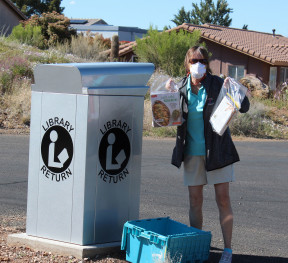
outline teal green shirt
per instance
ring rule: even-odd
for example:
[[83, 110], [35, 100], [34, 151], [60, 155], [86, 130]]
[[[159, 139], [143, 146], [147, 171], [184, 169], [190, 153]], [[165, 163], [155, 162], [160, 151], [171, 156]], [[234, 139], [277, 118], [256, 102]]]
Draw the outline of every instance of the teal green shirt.
[[186, 140], [185, 155], [205, 155], [205, 145], [204, 130], [203, 109], [207, 96], [205, 88], [202, 85], [198, 92], [198, 96], [192, 93], [190, 75], [189, 77], [187, 86], [188, 104], [188, 110], [187, 131]]

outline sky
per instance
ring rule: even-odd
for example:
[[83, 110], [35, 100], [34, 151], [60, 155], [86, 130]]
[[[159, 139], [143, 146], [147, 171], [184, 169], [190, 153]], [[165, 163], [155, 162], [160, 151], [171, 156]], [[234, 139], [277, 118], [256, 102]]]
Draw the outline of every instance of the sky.
[[[151, 25], [161, 31], [164, 26], [168, 26], [175, 27], [175, 24], [171, 21], [183, 6], [187, 12], [192, 9], [192, 2], [199, 4], [201, 0], [144, 0], [140, 1], [136, 0], [101, 0], [62, 0], [61, 5], [64, 9], [64, 15], [69, 18], [94, 18], [103, 19], [107, 24], [116, 26], [137, 27], [148, 30]], [[238, 28], [242, 28], [244, 24], [248, 25], [249, 30], [272, 33], [272, 29], [276, 29], [276, 33], [288, 37], [288, 21], [287, 17], [288, 11], [288, 0], [227, 0], [229, 7], [233, 9], [233, 13], [229, 14], [232, 19], [232, 23], [229, 27]], [[214, 0], [214, 3], [218, 2]]]

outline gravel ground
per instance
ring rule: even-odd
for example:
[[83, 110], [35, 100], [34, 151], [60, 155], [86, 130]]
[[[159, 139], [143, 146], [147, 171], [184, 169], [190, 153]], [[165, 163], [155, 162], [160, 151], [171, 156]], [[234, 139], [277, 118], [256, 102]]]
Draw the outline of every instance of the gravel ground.
[[63, 256], [51, 253], [52, 252], [46, 251], [47, 252], [33, 250], [27, 247], [15, 247], [7, 245], [7, 236], [13, 233], [25, 232], [26, 219], [25, 215], [18, 215], [16, 216], [0, 216], [0, 262], [14, 262], [21, 263], [25, 262], [42, 263], [48, 262], [63, 263], [74, 263], [87, 262], [110, 263], [121, 263], [128, 262], [125, 259], [125, 252], [120, 252], [116, 254], [106, 255], [100, 255], [92, 259], [88, 258], [81, 260], [77, 259], [72, 256]]

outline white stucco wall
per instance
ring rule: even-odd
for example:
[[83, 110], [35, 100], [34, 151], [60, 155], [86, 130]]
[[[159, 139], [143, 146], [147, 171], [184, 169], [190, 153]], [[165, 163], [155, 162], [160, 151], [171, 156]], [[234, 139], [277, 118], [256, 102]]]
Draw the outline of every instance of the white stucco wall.
[[82, 26], [76, 25], [78, 26], [74, 26], [74, 27], [77, 31], [78, 34], [87, 32], [88, 30], [93, 34], [101, 34], [104, 38], [108, 38], [112, 39], [113, 35], [118, 35], [119, 37], [119, 41], [135, 41], [135, 37], [141, 38], [146, 34], [146, 30], [143, 30], [138, 28], [128, 27], [108, 26], [89, 26], [91, 27], [86, 26]]
[[[118, 35], [119, 39], [119, 41], [135, 41], [135, 36], [139, 37], [137, 38], [141, 38], [145, 35], [141, 33], [130, 32], [120, 31], [89, 31], [93, 34], [99, 34], [103, 35], [104, 38], [108, 38], [113, 39], [111, 38], [115, 35]], [[81, 32], [85, 34], [86, 31], [77, 30], [78, 35]]]

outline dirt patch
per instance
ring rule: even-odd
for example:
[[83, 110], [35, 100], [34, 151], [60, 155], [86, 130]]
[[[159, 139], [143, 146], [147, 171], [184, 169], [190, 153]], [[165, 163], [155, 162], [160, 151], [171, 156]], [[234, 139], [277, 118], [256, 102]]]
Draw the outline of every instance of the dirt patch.
[[4, 134], [17, 135], [28, 135], [30, 134], [30, 130], [29, 127], [24, 127], [20, 128], [11, 128], [13, 129], [5, 128], [0, 128], [0, 134]]
[[273, 107], [269, 110], [268, 115], [276, 124], [280, 124], [285, 126], [288, 127], [288, 109], [282, 108], [283, 109], [278, 109], [275, 107]]
[[123, 263], [127, 262], [125, 259], [125, 252], [123, 251], [115, 254], [107, 255], [99, 255], [92, 259], [88, 258], [82, 259], [78, 259], [73, 256], [63, 256], [52, 253], [48, 251], [37, 251], [24, 246], [18, 247], [8, 246], [7, 241], [7, 236], [14, 233], [25, 232], [25, 222], [26, 218], [21, 215], [16, 216], [0, 217], [0, 262], [13, 262], [17, 263], [30, 262], [40, 263], [41, 262], [46, 263], [44, 262], [65, 263], [95, 262], [102, 263]]

